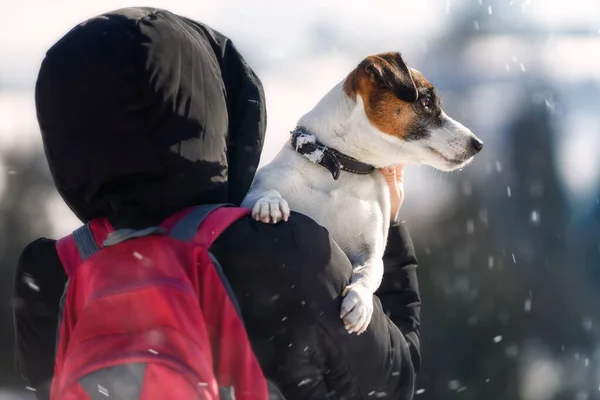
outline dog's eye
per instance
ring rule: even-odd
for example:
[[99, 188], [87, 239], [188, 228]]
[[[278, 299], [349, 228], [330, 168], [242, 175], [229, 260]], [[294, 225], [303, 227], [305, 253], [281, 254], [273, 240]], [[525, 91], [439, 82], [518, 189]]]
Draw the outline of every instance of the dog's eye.
[[423, 96], [420, 100], [423, 107], [428, 108], [430, 107], [431, 103], [431, 98], [428, 96]]

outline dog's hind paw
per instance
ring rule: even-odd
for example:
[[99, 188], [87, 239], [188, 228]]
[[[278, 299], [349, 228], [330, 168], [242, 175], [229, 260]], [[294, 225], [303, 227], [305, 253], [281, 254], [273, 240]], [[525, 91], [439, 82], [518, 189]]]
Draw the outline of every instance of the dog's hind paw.
[[373, 293], [368, 289], [360, 285], [348, 285], [342, 294], [343, 298], [340, 316], [343, 320], [346, 330], [350, 333], [356, 333], [359, 335], [365, 332], [371, 320], [373, 312]]
[[278, 192], [271, 194], [267, 194], [258, 200], [255, 204], [252, 210], [252, 216], [255, 220], [273, 224], [283, 221], [287, 221], [290, 214], [290, 209], [287, 201], [280, 196]]

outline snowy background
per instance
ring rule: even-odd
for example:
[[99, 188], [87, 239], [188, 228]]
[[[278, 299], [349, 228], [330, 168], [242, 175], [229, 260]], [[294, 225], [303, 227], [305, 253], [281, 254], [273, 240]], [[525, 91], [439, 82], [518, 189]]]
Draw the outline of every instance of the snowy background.
[[[419, 257], [423, 307], [422, 342], [424, 362], [418, 384], [417, 399], [530, 400], [600, 400], [600, 0], [525, 0], [301, 1], [158, 0], [143, 4], [167, 9], [202, 21], [230, 36], [259, 75], [266, 89], [268, 112], [267, 140], [262, 162], [272, 159], [299, 118], [366, 55], [382, 51], [400, 50], [408, 64], [422, 71], [440, 90], [446, 112], [472, 129], [487, 145], [476, 161], [460, 173], [442, 174], [428, 167], [410, 166], [407, 171], [407, 198], [402, 213], [412, 230]], [[3, 2], [3, 19], [0, 30], [0, 317], [0, 399], [33, 398], [13, 371], [10, 287], [17, 258], [26, 243], [39, 236], [58, 237], [77, 227], [79, 223], [53, 190], [41, 148], [33, 100], [33, 86], [45, 50], [77, 23], [102, 12], [135, 4], [124, 1], [33, 0]]]

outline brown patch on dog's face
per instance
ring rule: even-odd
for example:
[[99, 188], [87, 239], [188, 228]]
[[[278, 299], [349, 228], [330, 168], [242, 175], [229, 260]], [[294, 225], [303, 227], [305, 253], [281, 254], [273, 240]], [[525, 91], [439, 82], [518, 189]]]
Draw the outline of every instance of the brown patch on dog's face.
[[382, 132], [407, 140], [416, 140], [425, 136], [441, 112], [438, 97], [432, 84], [418, 71], [407, 67], [399, 53], [384, 53], [368, 57], [348, 76], [344, 84], [344, 91], [351, 98], [356, 98], [359, 94], [363, 100], [365, 112], [370, 122]]
[[368, 57], [360, 63], [356, 69], [349, 74], [344, 83], [344, 92], [351, 99], [361, 98], [366, 116], [370, 124], [380, 132], [399, 139], [397, 148], [391, 149], [392, 156], [400, 162], [410, 161], [427, 164], [444, 171], [454, 170], [468, 164], [483, 147], [483, 143], [466, 127], [449, 117], [442, 111], [439, 98], [434, 87], [419, 71], [407, 67], [399, 53], [383, 53]]

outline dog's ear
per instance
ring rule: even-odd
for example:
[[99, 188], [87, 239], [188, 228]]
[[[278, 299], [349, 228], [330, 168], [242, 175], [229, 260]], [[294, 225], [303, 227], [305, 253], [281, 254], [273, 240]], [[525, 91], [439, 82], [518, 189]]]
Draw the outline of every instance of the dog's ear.
[[383, 88], [390, 90], [400, 99], [407, 102], [413, 102], [417, 100], [418, 96], [417, 88], [406, 64], [399, 53], [393, 52], [391, 53], [384, 53], [368, 57], [360, 64], [358, 69], [364, 71], [374, 83]]

